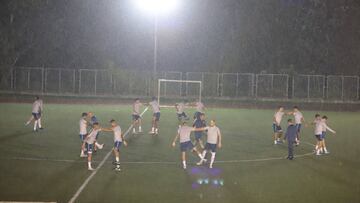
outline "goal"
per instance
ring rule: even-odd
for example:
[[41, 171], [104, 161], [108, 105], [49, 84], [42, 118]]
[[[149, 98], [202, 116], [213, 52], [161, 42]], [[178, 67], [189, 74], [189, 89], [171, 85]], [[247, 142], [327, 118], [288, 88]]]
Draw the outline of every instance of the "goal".
[[158, 79], [158, 88], [157, 95], [159, 106], [160, 104], [160, 98], [167, 98], [172, 99], [187, 98], [196, 99], [200, 101], [201, 101], [202, 97], [202, 81], [188, 80], [180, 80], [162, 79]]

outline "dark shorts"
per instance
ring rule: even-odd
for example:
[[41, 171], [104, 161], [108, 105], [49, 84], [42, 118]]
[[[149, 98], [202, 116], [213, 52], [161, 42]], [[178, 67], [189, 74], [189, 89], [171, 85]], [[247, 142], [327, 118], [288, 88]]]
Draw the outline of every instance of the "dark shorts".
[[37, 120], [40, 119], [41, 115], [41, 113], [32, 113], [32, 115], [36, 121]]
[[115, 141], [114, 144], [114, 149], [118, 151], [119, 151], [119, 150], [121, 146], [122, 142], [118, 141]]
[[90, 144], [86, 143], [85, 146], [86, 151], [88, 154], [92, 154], [93, 150], [93, 144]]
[[155, 121], [159, 121], [160, 119], [160, 112], [156, 112], [158, 113], [153, 113], [153, 117], [155, 118]]
[[297, 124], [295, 125], [298, 133], [300, 133], [302, 125], [303, 124]]
[[205, 147], [205, 150], [211, 150], [211, 152], [216, 152], [216, 150], [217, 144], [213, 144], [207, 143]]
[[88, 134], [79, 134], [79, 135], [81, 142], [83, 142], [87, 135]]
[[177, 113], [177, 116], [179, 120], [182, 120], [183, 118], [187, 118], [187, 114], [186, 116], [185, 112], [183, 112], [180, 114]]
[[180, 148], [181, 152], [186, 152], [184, 151], [192, 150], [194, 147], [193, 143], [191, 141], [187, 141], [187, 142], [180, 143]]
[[280, 125], [276, 125], [275, 123], [272, 125], [274, 133], [278, 133], [282, 132], [282, 129]]
[[317, 134], [319, 135], [315, 135], [315, 136], [318, 141], [322, 141], [323, 139], [321, 134]]
[[133, 114], [132, 117], [133, 122], [134, 121], [139, 121], [137, 120], [141, 119], [140, 115], [137, 115]]
[[323, 131], [321, 135], [321, 138], [322, 140], [325, 139], [326, 135], [326, 132]]
[[200, 140], [203, 134], [202, 132], [195, 132], [194, 135], [195, 133], [195, 138], [197, 141]]
[[199, 119], [200, 121], [200, 118], [201, 112], [195, 112], [194, 115], [193, 119], [194, 118], [195, 119]]

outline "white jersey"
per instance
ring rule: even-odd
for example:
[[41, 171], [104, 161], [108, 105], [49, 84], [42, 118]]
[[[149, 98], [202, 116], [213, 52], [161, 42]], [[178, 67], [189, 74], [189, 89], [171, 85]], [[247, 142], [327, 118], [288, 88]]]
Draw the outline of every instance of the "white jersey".
[[121, 129], [119, 125], [115, 126], [117, 127], [112, 128], [112, 129], [114, 133], [114, 142], [122, 142], [122, 140], [121, 133], [122, 133]]
[[323, 130], [322, 131], [323, 127], [322, 129], [322, 124], [321, 120], [314, 119], [316, 120], [314, 120], [315, 126], [315, 130], [314, 134], [317, 135], [321, 135]]
[[281, 112], [279, 111], [274, 114], [275, 120], [276, 123], [279, 124], [281, 123], [282, 118], [284, 114], [284, 112]]
[[92, 144], [94, 143], [96, 139], [96, 135], [102, 130], [100, 129], [96, 129], [98, 130], [92, 129], [89, 134], [86, 138], [85, 140], [87, 144]]
[[79, 134], [82, 135], [88, 134], [87, 133], [87, 128], [86, 130], [87, 125], [87, 121], [83, 118], [81, 118], [79, 122], [80, 130]]
[[152, 101], [148, 104], [152, 107], [153, 113], [159, 113], [160, 112], [160, 108], [158, 102], [154, 100], [155, 101]]
[[196, 102], [196, 111], [199, 112], [203, 113], [204, 111], [205, 106], [204, 105], [202, 102]]
[[40, 113], [43, 109], [43, 102], [40, 98], [39, 100], [36, 100], [33, 104], [32, 109], [32, 113]]
[[140, 115], [140, 108], [142, 104], [139, 102], [134, 102], [133, 107], [133, 115]]
[[178, 103], [177, 106], [177, 114], [182, 114], [184, 112], [185, 108], [185, 104], [181, 102], [182, 103]]
[[297, 124], [301, 124], [302, 123], [303, 115], [300, 111], [295, 112], [293, 113], [296, 125]]
[[208, 130], [207, 135], [207, 143], [212, 144], [217, 144], [218, 140], [218, 136], [220, 135], [220, 129], [216, 126], [209, 126], [204, 128], [207, 130]]
[[322, 132], [326, 132], [328, 130], [333, 133], [335, 133], [334, 129], [333, 131], [329, 126], [328, 127], [324, 119], [322, 119], [320, 123], [321, 123]]
[[182, 143], [190, 141], [190, 137], [192, 130], [193, 132], [193, 127], [186, 126], [182, 126], [178, 129], [178, 133], [180, 136], [180, 143]]

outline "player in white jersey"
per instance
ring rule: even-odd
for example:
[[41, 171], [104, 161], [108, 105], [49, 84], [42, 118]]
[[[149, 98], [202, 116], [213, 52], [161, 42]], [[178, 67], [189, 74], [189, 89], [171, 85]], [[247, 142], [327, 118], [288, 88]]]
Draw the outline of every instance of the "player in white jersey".
[[328, 130], [334, 134], [336, 134], [336, 131], [335, 131], [328, 126], [327, 123], [328, 118], [327, 116], [323, 116], [321, 120], [321, 126], [322, 130], [321, 137], [322, 138], [320, 142], [320, 149], [319, 149], [321, 153], [329, 154], [330, 152], [327, 150], [325, 142], [326, 132]]
[[273, 128], [274, 134], [273, 136], [274, 140], [274, 144], [282, 143], [281, 142], [281, 137], [283, 133], [281, 126], [281, 122], [284, 114], [284, 108], [281, 106], [280, 105], [278, 109], [275, 113], [273, 117]]
[[106, 132], [113, 132], [114, 134], [114, 142], [113, 153], [114, 151], [115, 160], [114, 164], [116, 165], [115, 170], [120, 171], [120, 148], [122, 143], [125, 145], [123, 146], [127, 146], [127, 143], [124, 138], [120, 127], [116, 122], [116, 121], [112, 119], [110, 122], [111, 124], [111, 128], [103, 128], [102, 130]]
[[96, 121], [94, 124], [93, 122], [93, 127], [91, 131], [89, 133], [85, 139], [82, 148], [83, 146], [83, 150], [86, 149], [88, 156], [87, 155], [88, 163], [88, 170], [94, 170], [94, 168], [92, 168], [92, 155], [97, 134], [102, 130], [98, 123]]
[[194, 114], [194, 120], [200, 119], [200, 116], [203, 112], [204, 114], [205, 108], [205, 107], [203, 103], [199, 100], [200, 101], [198, 101], [194, 103], [196, 110], [196, 112]]
[[[92, 128], [94, 123], [99, 123], [98, 119], [97, 118], [94, 114], [93, 112], [88, 112], [87, 115], [87, 120], [90, 127]], [[98, 149], [102, 149], [104, 145], [105, 144], [99, 144], [97, 141], [100, 133], [99, 132], [96, 136], [96, 138], [94, 144], [94, 152], [98, 151], [96, 150]]]
[[181, 159], [182, 160], [183, 168], [184, 169], [188, 168], [187, 167], [186, 162], [186, 151], [191, 150], [196, 153], [197, 153], [200, 158], [203, 159], [202, 155], [196, 148], [191, 141], [190, 136], [192, 131], [204, 131], [204, 128], [196, 128], [188, 126], [186, 121], [184, 120], [181, 122], [182, 124], [179, 128], [177, 133], [173, 141], [172, 146], [174, 147], [176, 146], [176, 142], [179, 137], [180, 141]]
[[152, 101], [150, 102], [149, 103], [149, 104], [152, 108], [153, 113], [152, 122], [152, 128], [150, 132], [149, 133], [149, 134], [153, 134], [157, 135], [158, 133], [158, 126], [160, 118], [160, 107], [157, 101], [156, 97], [152, 97]]
[[185, 112], [186, 104], [186, 100], [185, 100], [182, 102], [176, 103], [175, 106], [176, 111], [178, 120], [179, 122], [179, 128], [181, 125], [182, 120], [187, 120], [189, 119]]
[[142, 105], [142, 103], [141, 103], [139, 98], [136, 98], [133, 104], [132, 121], [133, 119], [133, 132], [135, 135], [136, 131], [136, 127], [138, 127], [138, 132], [140, 133], [142, 132], [141, 123], [140, 109]]
[[317, 115], [316, 113], [314, 121], [311, 124], [315, 126], [314, 130], [314, 134], [317, 141], [315, 147], [315, 149], [316, 155], [320, 155], [320, 151], [321, 145], [320, 143], [322, 139], [322, 128], [321, 117], [318, 113]]
[[40, 96], [35, 96], [35, 100], [32, 106], [32, 115], [29, 120], [25, 123], [25, 125], [29, 125], [34, 119], [34, 124], [33, 131], [36, 132], [38, 131], [38, 129], [42, 130], [43, 128], [41, 124], [41, 115], [43, 111], [43, 101], [38, 97]]
[[82, 147], [84, 143], [84, 141], [87, 135], [87, 121], [86, 119], [88, 115], [86, 114], [88, 113], [82, 113], [82, 116], [79, 122], [79, 126], [80, 130], [79, 131], [79, 135], [81, 142], [81, 150], [80, 157], [86, 157], [86, 155], [85, 155], [83, 147]]
[[207, 135], [207, 142], [205, 148], [205, 149], [202, 154], [202, 158], [200, 157], [201, 158], [200, 162], [197, 163], [197, 165], [201, 165], [206, 162], [206, 159], [205, 159], [207, 151], [211, 151], [211, 159], [210, 163], [209, 168], [212, 168], [213, 167], [214, 159], [215, 161], [216, 149], [217, 147], [220, 148], [222, 147], [222, 138], [220, 130], [216, 125], [215, 119], [210, 121], [210, 126], [205, 127], [205, 128], [203, 129], [208, 130]]
[[286, 113], [289, 115], [293, 115], [294, 117], [295, 123], [295, 127], [296, 125], [297, 130], [296, 145], [299, 145], [300, 143], [300, 135], [302, 124], [303, 123], [305, 123], [305, 120], [302, 113], [300, 112], [298, 107], [296, 106], [294, 106], [292, 112]]

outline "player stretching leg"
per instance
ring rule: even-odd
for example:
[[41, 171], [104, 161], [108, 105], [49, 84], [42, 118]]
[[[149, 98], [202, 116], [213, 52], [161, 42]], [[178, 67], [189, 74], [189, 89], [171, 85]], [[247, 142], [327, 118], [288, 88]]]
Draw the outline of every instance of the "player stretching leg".
[[206, 130], [208, 130], [207, 137], [207, 141], [205, 149], [202, 154], [202, 156], [200, 162], [197, 163], [197, 165], [201, 165], [206, 162], [206, 159], [205, 159], [207, 151], [211, 151], [211, 159], [210, 163], [209, 168], [213, 168], [213, 164], [215, 159], [216, 153], [216, 149], [217, 147], [220, 148], [222, 147], [222, 138], [220, 130], [216, 125], [215, 119], [210, 121], [210, 126], [203, 128]]
[[124, 138], [120, 127], [116, 122], [116, 121], [112, 119], [110, 122], [111, 124], [111, 128], [103, 128], [102, 130], [106, 132], [113, 132], [114, 134], [114, 142], [113, 153], [114, 151], [115, 160], [114, 164], [116, 165], [115, 169], [116, 171], [120, 171], [120, 147], [123, 142], [124, 146], [127, 146], [127, 143]]
[[322, 132], [322, 139], [320, 143], [320, 149], [322, 153], [328, 154], [331, 153], [327, 150], [325, 142], [326, 132], [328, 130], [334, 134], [336, 134], [336, 131], [332, 130], [327, 124], [327, 120], [328, 118], [327, 116], [323, 116], [321, 120]]
[[132, 115], [133, 123], [133, 134], [136, 134], [136, 127], [138, 127], [138, 132], [140, 133], [142, 132], [141, 123], [140, 108], [142, 105], [142, 103], [141, 103], [139, 98], [136, 98], [133, 104], [133, 111]]
[[[90, 124], [90, 128], [91, 126], [92, 128], [94, 123], [99, 123], [97, 118], [92, 112], [88, 112], [88, 123]], [[96, 150], [98, 149], [102, 149], [104, 145], [105, 144], [100, 144], [97, 142], [99, 134], [99, 132], [98, 132], [95, 138], [94, 147], [94, 152], [98, 151]]]
[[152, 123], [152, 128], [150, 132], [149, 133], [149, 134], [153, 134], [157, 135], [158, 133], [158, 128], [160, 116], [160, 108], [158, 103], [156, 97], [152, 97], [152, 101], [148, 104], [152, 107], [153, 112]]
[[[203, 113], [199, 113], [199, 114], [198, 118], [194, 121], [193, 127], [197, 128], [201, 128], [206, 127], [205, 114]], [[194, 144], [195, 146], [199, 145], [201, 149], [205, 149], [204, 148], [203, 142], [201, 138], [202, 138], [203, 133], [202, 131], [198, 131], [194, 133], [195, 135], [195, 144]]]
[[32, 106], [32, 115], [28, 121], [27, 121], [25, 125], [29, 125], [34, 119], [34, 126], [33, 131], [37, 133], [38, 127], [41, 131], [43, 128], [41, 124], [41, 114], [43, 111], [43, 101], [38, 97], [40, 96], [35, 96], [35, 100]]
[[98, 123], [97, 122], [93, 123], [93, 127], [89, 134], [88, 135], [84, 140], [83, 149], [87, 148], [86, 149], [88, 155], [87, 160], [88, 158], [88, 170], [94, 170], [94, 168], [92, 168], [92, 158], [93, 148], [96, 138], [97, 134], [101, 131], [101, 129]]
[[86, 157], [85, 153], [84, 152], [84, 148], [82, 147], [84, 143], [84, 141], [87, 135], [87, 123], [86, 119], [87, 117], [87, 113], [82, 113], [82, 116], [79, 122], [80, 131], [79, 134], [81, 142], [81, 150], [80, 157]]
[[203, 112], [204, 114], [205, 107], [203, 103], [199, 100], [199, 102], [198, 100], [195, 104], [196, 112], [194, 114], [194, 120], [199, 119], [200, 119], [200, 116]]
[[295, 125], [297, 129], [297, 134], [295, 142], [296, 142], [296, 145], [299, 145], [300, 143], [300, 133], [302, 125], [302, 123], [305, 123], [305, 120], [302, 113], [300, 112], [298, 107], [296, 106], [294, 106], [293, 109], [293, 111], [288, 113], [288, 115], [292, 115], [294, 116], [295, 124]]
[[203, 159], [202, 154], [196, 150], [195, 146], [192, 143], [190, 139], [191, 132], [196, 131], [203, 131], [204, 129], [205, 128], [201, 128], [199, 129], [187, 126], [187, 124], [185, 120], [184, 120], [180, 123], [182, 123], [181, 127], [178, 130], [178, 132], [173, 141], [172, 146], [175, 147], [177, 139], [180, 138], [180, 143], [181, 157], [183, 168], [184, 169], [188, 168], [187, 167], [186, 160], [186, 151], [191, 150], [197, 153], [200, 158]]
[[275, 113], [273, 117], [273, 128], [274, 134], [273, 136], [274, 140], [274, 144], [278, 144], [281, 143], [281, 139], [280, 139], [282, 135], [281, 122], [282, 118], [284, 114], [284, 108], [281, 106], [280, 105], [278, 109]]

